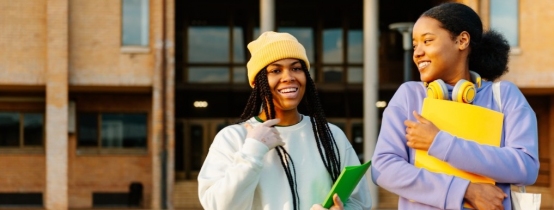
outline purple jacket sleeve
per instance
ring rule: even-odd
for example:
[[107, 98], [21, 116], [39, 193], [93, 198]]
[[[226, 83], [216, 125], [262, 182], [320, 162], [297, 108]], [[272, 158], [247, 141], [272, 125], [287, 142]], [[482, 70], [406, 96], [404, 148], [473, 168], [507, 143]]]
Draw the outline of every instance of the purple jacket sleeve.
[[382, 120], [381, 128], [373, 158], [371, 170], [373, 182], [382, 187], [406, 199], [438, 208], [443, 209], [458, 209], [462, 208], [463, 197], [467, 188], [469, 181], [448, 175], [433, 173], [423, 169], [417, 168], [412, 164], [412, 156], [413, 150], [406, 146], [405, 129], [404, 122], [411, 114], [413, 110], [420, 111], [419, 106], [422, 102], [424, 95], [413, 91], [416, 88], [422, 89], [420, 83], [410, 82], [402, 85], [395, 94], [384, 112]]

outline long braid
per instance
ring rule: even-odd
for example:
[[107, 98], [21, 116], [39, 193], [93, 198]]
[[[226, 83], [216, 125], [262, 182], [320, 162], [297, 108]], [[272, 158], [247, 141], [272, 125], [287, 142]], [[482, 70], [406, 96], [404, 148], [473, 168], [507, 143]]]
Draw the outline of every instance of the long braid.
[[[283, 169], [284, 169], [287, 176], [287, 177], [293, 198], [293, 206], [295, 210], [297, 210], [300, 204], [300, 201], [298, 193], [297, 186], [296, 170], [293, 163], [292, 159], [289, 154], [284, 147], [280, 146], [276, 147], [277, 154], [279, 155]], [[291, 170], [287, 163], [290, 160], [292, 168], [292, 172]]]
[[[306, 91], [304, 96], [302, 102], [307, 108], [318, 149], [321, 158], [334, 184], [340, 174], [340, 156], [337, 144], [328, 125], [316, 90], [314, 81], [311, 78], [305, 62], [300, 60], [301, 64], [306, 76]], [[243, 122], [257, 115], [260, 105], [265, 113], [267, 119], [275, 119], [275, 111], [272, 94], [267, 79], [267, 70], [265, 67], [256, 75], [254, 88], [248, 100], [247, 104], [239, 122]], [[296, 170], [293, 161], [291, 157], [284, 147], [280, 146], [275, 148], [287, 177], [293, 200], [293, 205], [295, 210], [299, 208], [300, 202], [297, 187]]]
[[[318, 146], [318, 150], [326, 168], [334, 182], [336, 181], [341, 171], [340, 163], [341, 163], [338, 147], [326, 120], [323, 109], [320, 103], [319, 97], [314, 82], [311, 78], [305, 63], [300, 61], [306, 75], [306, 93], [303, 101], [309, 113], [315, 138]], [[321, 152], [323, 148], [324, 152]]]

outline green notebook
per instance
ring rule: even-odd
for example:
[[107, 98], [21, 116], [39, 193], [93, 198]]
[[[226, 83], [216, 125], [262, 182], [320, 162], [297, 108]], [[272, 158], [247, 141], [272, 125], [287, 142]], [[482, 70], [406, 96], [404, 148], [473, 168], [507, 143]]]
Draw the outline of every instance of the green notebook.
[[344, 168], [326, 198], [323, 204], [323, 208], [330, 208], [333, 204], [333, 194], [337, 193], [342, 202], [345, 204], [351, 194], [367, 171], [371, 164], [371, 160], [359, 166], [348, 166]]

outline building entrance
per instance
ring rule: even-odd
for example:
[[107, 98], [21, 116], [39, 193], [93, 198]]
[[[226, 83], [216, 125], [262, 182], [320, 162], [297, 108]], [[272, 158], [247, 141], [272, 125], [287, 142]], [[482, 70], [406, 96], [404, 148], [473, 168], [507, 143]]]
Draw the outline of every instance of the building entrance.
[[176, 161], [176, 175], [177, 180], [196, 180], [197, 176], [211, 144], [217, 132], [229, 124], [227, 119], [180, 119], [176, 121], [176, 148], [175, 146], [176, 154], [181, 157], [176, 157], [176, 159], [181, 161]]

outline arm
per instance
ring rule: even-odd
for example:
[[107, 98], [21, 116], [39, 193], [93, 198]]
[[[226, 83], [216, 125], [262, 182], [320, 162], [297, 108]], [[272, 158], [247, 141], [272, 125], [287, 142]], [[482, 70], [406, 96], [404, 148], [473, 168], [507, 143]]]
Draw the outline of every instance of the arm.
[[204, 208], [209, 209], [225, 209], [232, 206], [238, 209], [250, 209], [253, 201], [255, 189], [260, 178], [259, 174], [262, 168], [263, 156], [268, 152], [268, 148], [263, 144], [253, 139], [246, 139], [243, 146], [241, 139], [245, 139], [246, 133], [244, 129], [238, 131], [227, 128], [218, 133], [211, 146], [198, 177], [199, 189], [199, 198]]
[[476, 143], [459, 139], [445, 132], [439, 132], [429, 150], [429, 154], [445, 161], [457, 168], [489, 177], [501, 183], [508, 183], [524, 185], [528, 185], [534, 183], [538, 175], [539, 164], [538, 157], [538, 139], [536, 115], [516, 86], [508, 82], [502, 82], [502, 89], [503, 87], [502, 95], [504, 107], [503, 106], [504, 120], [504, 147], [499, 148], [490, 146], [480, 145]]
[[466, 180], [442, 174], [433, 173], [423, 169], [417, 168], [410, 163], [410, 155], [414, 150], [409, 149], [406, 144], [404, 121], [411, 115], [411, 110], [417, 110], [420, 108], [412, 107], [407, 107], [411, 104], [421, 104], [421, 99], [417, 99], [413, 92], [415, 87], [410, 87], [404, 84], [400, 87], [383, 114], [381, 128], [373, 158], [372, 157], [373, 164], [371, 168], [372, 178], [375, 183], [384, 188], [404, 198], [420, 203], [442, 209], [461, 209], [464, 195], [469, 182]]

